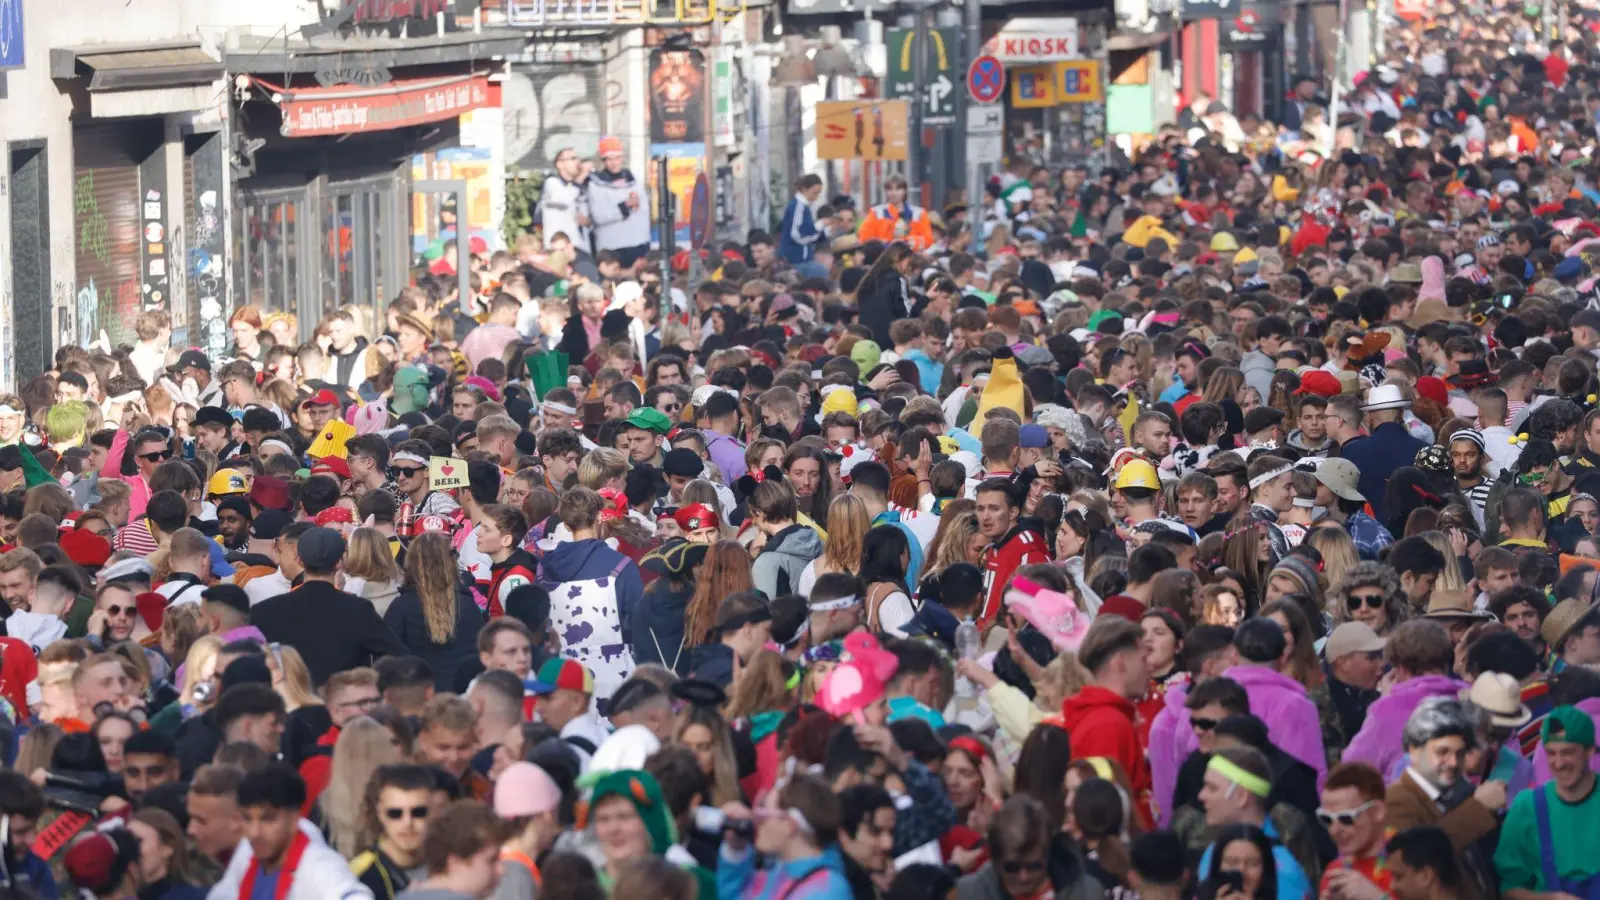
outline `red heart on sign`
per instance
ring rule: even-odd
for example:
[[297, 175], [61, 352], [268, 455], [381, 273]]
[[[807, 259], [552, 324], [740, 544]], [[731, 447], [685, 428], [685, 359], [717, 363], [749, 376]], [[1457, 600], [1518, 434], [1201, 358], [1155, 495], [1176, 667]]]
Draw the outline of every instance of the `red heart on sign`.
[[447, 465], [441, 465], [440, 469], [440, 473], [447, 476], [453, 474], [453, 466]]

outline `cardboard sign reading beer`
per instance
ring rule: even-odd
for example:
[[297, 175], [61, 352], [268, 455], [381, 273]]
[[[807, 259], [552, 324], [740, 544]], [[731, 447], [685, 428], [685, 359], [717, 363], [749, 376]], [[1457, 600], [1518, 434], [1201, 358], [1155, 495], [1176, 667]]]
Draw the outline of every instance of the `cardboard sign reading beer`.
[[435, 490], [468, 487], [467, 462], [458, 458], [432, 456], [429, 461], [430, 487]]

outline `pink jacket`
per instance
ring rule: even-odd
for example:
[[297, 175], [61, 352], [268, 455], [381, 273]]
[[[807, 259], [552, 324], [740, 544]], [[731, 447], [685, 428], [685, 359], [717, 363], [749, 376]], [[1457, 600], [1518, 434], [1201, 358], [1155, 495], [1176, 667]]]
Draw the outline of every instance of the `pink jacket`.
[[1440, 675], [1425, 675], [1401, 683], [1390, 688], [1388, 693], [1370, 706], [1362, 728], [1351, 740], [1342, 756], [1342, 762], [1365, 762], [1384, 772], [1389, 772], [1396, 758], [1404, 753], [1403, 732], [1409, 717], [1424, 699], [1437, 696], [1456, 697], [1468, 684], [1451, 677]]
[[1270, 741], [1290, 755], [1312, 767], [1317, 773], [1317, 784], [1319, 792], [1327, 771], [1320, 716], [1316, 704], [1308, 697], [1305, 685], [1267, 666], [1241, 666], [1228, 669], [1223, 675], [1244, 687], [1249, 697], [1251, 713], [1266, 724]]
[[1188, 683], [1182, 683], [1171, 686], [1164, 695], [1165, 706], [1154, 718], [1149, 734], [1147, 753], [1152, 775], [1152, 802], [1159, 827], [1166, 828], [1170, 823], [1177, 776], [1184, 761], [1197, 747], [1185, 705]]
[[119, 429], [116, 433], [100, 473], [100, 477], [122, 481], [130, 485], [130, 498], [129, 521], [143, 517], [152, 493], [144, 477], [138, 474], [127, 476], [121, 475], [121, 465], [129, 447], [130, 434], [125, 430]]

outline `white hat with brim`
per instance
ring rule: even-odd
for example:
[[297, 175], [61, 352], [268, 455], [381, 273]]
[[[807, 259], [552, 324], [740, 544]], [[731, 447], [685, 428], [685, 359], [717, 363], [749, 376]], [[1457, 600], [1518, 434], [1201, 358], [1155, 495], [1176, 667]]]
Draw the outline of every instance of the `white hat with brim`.
[[1476, 679], [1470, 689], [1462, 692], [1463, 697], [1488, 713], [1492, 726], [1502, 728], [1518, 728], [1530, 722], [1534, 714], [1521, 700], [1521, 684], [1510, 674], [1483, 671]]
[[1388, 384], [1381, 384], [1374, 387], [1367, 393], [1367, 402], [1360, 408], [1364, 411], [1371, 411], [1408, 408], [1412, 407], [1412, 401], [1406, 398], [1402, 390], [1398, 385]]

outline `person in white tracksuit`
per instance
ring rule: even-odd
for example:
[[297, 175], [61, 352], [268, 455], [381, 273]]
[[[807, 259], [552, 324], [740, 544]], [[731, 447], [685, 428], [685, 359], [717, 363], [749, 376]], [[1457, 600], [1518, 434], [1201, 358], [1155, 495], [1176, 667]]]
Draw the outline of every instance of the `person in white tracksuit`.
[[649, 252], [651, 227], [647, 187], [624, 166], [625, 157], [620, 139], [608, 136], [602, 139], [599, 146], [602, 167], [591, 175], [587, 183], [589, 209], [593, 219], [596, 250], [614, 253], [625, 271], [630, 271]]
[[557, 152], [554, 176], [546, 179], [541, 186], [542, 233], [547, 246], [557, 233], [565, 234], [576, 248], [587, 254], [590, 249], [590, 217], [585, 179], [582, 174], [582, 164], [576, 152], [569, 147]]

